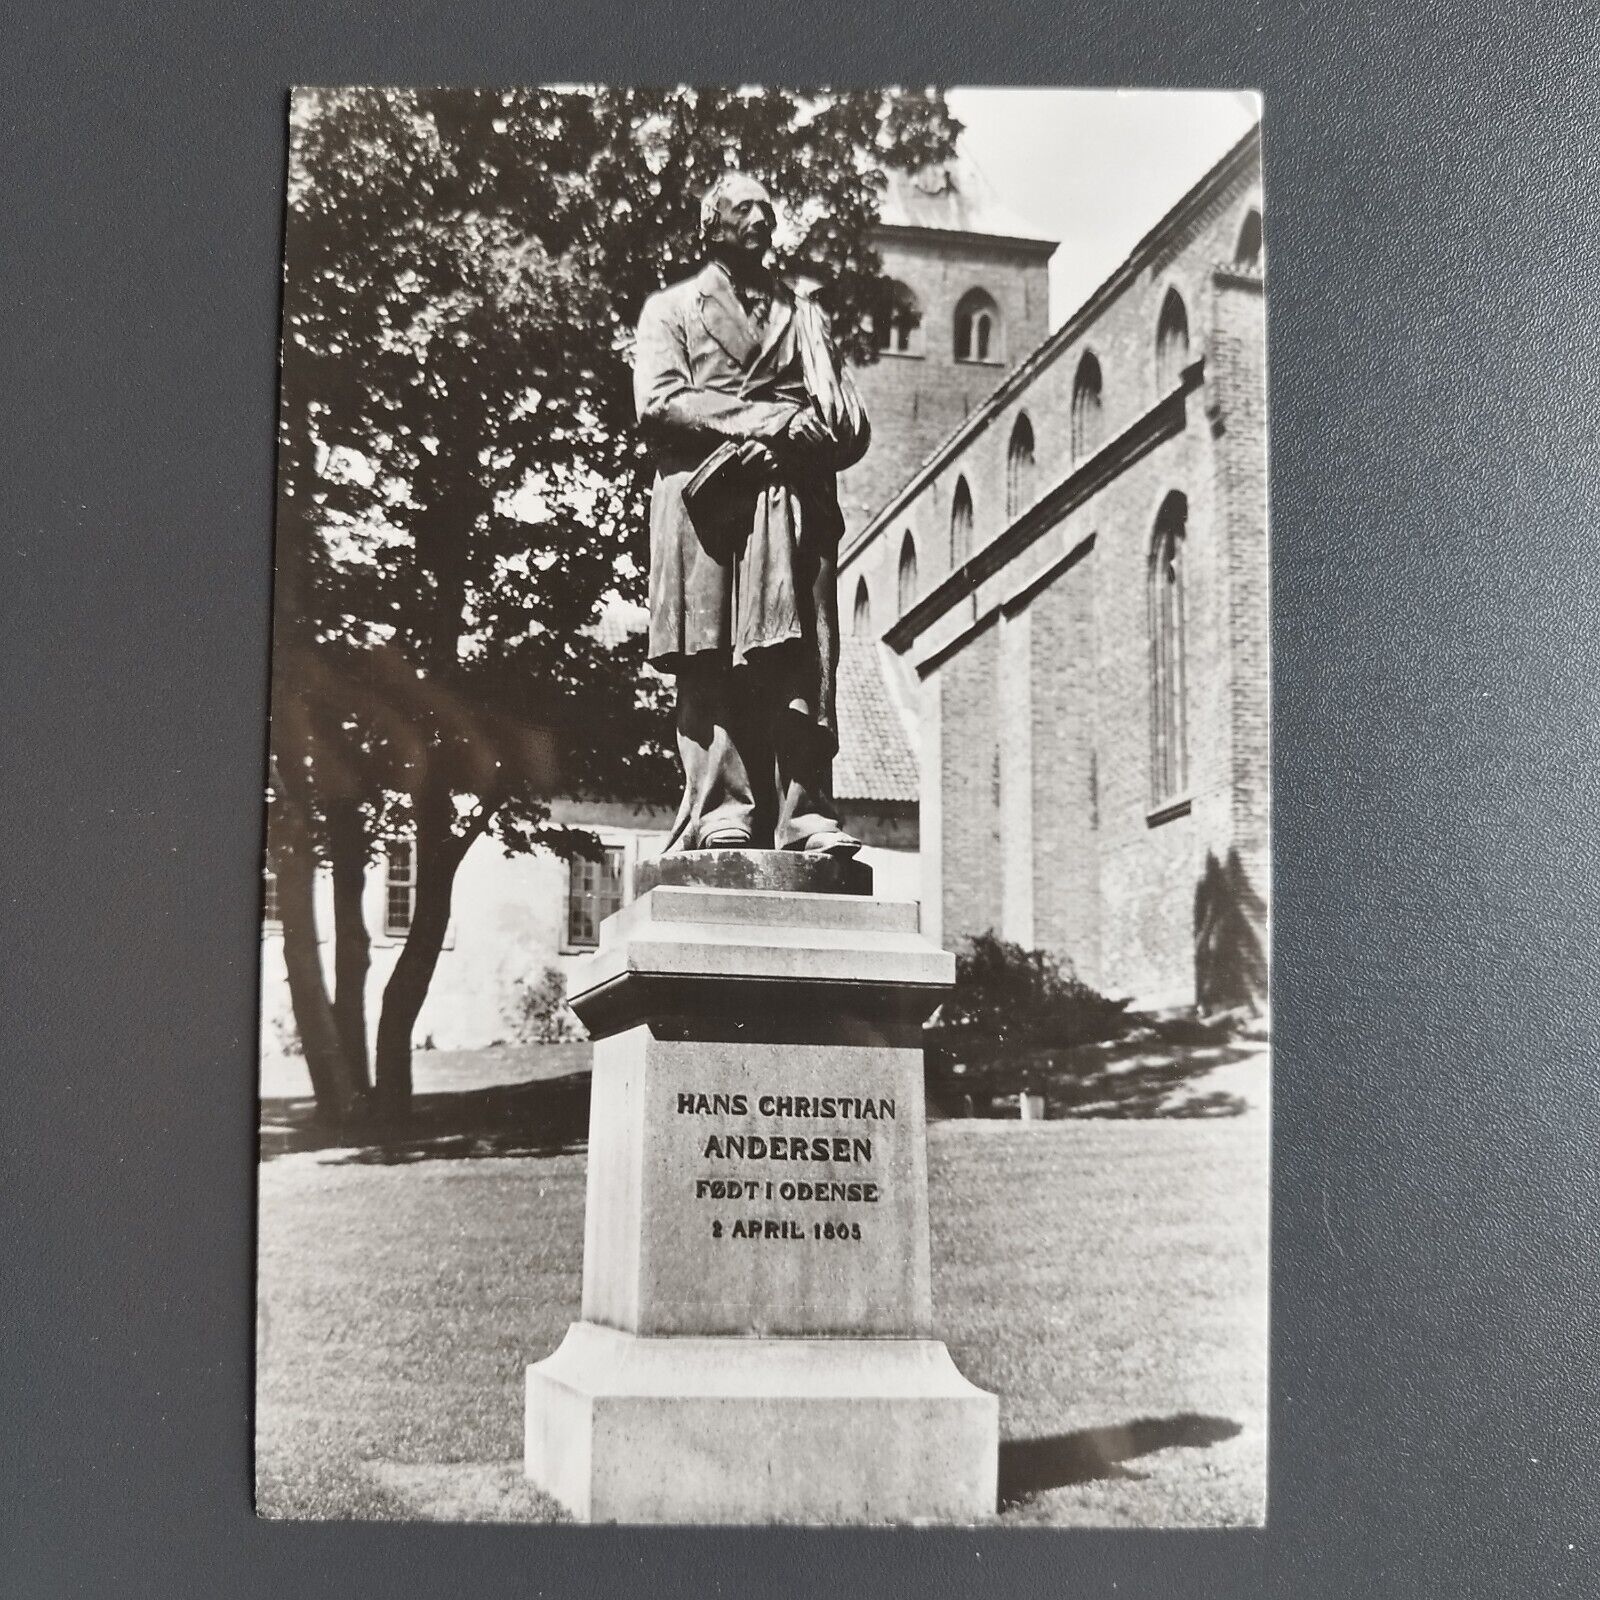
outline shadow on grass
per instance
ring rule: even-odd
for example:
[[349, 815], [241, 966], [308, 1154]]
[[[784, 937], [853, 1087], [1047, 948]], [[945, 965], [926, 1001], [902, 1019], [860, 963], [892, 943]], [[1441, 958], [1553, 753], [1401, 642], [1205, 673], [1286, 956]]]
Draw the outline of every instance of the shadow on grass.
[[999, 1456], [999, 1510], [1007, 1510], [1046, 1490], [1109, 1479], [1143, 1479], [1149, 1475], [1127, 1468], [1126, 1462], [1164, 1449], [1178, 1447], [1209, 1447], [1238, 1436], [1242, 1425], [1225, 1419], [1185, 1413], [1163, 1419], [1142, 1418], [1127, 1424], [1036, 1439], [1001, 1442]]
[[1258, 1040], [1182, 1043], [1154, 1039], [1147, 1029], [1130, 1038], [1057, 1051], [1045, 1051], [1010, 1067], [1001, 1086], [1010, 1093], [997, 1103], [985, 1096], [981, 1072], [974, 1082], [936, 1062], [930, 1071], [928, 1089], [930, 1115], [946, 1118], [1016, 1114], [1015, 1086], [1023, 1085], [1043, 1095], [1048, 1118], [1174, 1119], [1240, 1116], [1250, 1108], [1246, 1098], [1227, 1090], [1203, 1088], [1203, 1080], [1210, 1072], [1258, 1054], [1263, 1046]]
[[370, 1114], [335, 1125], [316, 1118], [311, 1101], [279, 1098], [261, 1100], [260, 1155], [262, 1162], [287, 1154], [328, 1149], [348, 1151], [339, 1164], [395, 1165], [434, 1159], [457, 1160], [484, 1157], [547, 1157], [584, 1148], [587, 1139], [590, 1073], [574, 1072], [565, 1075], [470, 1090], [417, 1094], [405, 1117]]
[[1115, 1044], [1086, 1046], [1062, 1054], [1044, 1089], [1050, 1116], [1092, 1115], [1113, 1118], [1185, 1118], [1238, 1116], [1248, 1109], [1246, 1100], [1236, 1094], [1219, 1090], [1200, 1092], [1196, 1083], [1212, 1070], [1246, 1059], [1260, 1048], [1250, 1042], [1192, 1045], [1169, 1045], [1153, 1050], [1147, 1041], [1132, 1040]]

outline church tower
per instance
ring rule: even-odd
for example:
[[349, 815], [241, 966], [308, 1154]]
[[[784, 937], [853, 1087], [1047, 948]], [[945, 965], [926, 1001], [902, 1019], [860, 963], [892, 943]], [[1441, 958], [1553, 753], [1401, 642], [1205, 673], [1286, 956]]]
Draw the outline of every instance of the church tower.
[[873, 443], [865, 459], [839, 479], [847, 545], [927, 455], [992, 390], [1011, 366], [1042, 342], [1048, 331], [1048, 262], [1056, 247], [1005, 209], [975, 166], [960, 156], [912, 175], [892, 173], [874, 239], [888, 276], [903, 286], [915, 311], [888, 310], [875, 323], [879, 361], [854, 373], [873, 426]]
[[[878, 641], [920, 589], [915, 549], [881, 529], [863, 546], [861, 534], [928, 456], [1048, 334], [1048, 262], [1057, 247], [1007, 210], [976, 168], [960, 156], [914, 174], [892, 174], [874, 239], [888, 275], [905, 293], [874, 325], [879, 359], [854, 371], [872, 425], [873, 441], [863, 461], [839, 478], [845, 528], [841, 549], [840, 751], [835, 766], [835, 790], [858, 832], [870, 817], [879, 831], [898, 825], [903, 842], [915, 847], [918, 796], [919, 694], [911, 666]], [[921, 551], [923, 582], [937, 571], [935, 551]]]

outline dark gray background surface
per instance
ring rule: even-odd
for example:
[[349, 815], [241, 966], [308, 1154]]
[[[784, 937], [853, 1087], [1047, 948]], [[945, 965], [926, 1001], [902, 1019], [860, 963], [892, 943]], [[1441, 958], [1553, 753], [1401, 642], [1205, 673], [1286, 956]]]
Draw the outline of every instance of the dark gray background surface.
[[[1564, 0], [1520, 30], [1505, 6], [956, 3], [909, 6], [458, 2], [450, 5], [15, 6], [7, 32], [0, 530], [3, 985], [0, 1590], [20, 1596], [708, 1595], [1533, 1596], [1600, 1593], [1595, 1517], [1600, 1348], [1596, 764], [1596, 11]], [[293, 82], [511, 83], [595, 79], [1256, 86], [1267, 94], [1276, 692], [1276, 1137], [1271, 1525], [1267, 1533], [720, 1533], [257, 1524], [250, 1509], [254, 1021], [285, 90]]]

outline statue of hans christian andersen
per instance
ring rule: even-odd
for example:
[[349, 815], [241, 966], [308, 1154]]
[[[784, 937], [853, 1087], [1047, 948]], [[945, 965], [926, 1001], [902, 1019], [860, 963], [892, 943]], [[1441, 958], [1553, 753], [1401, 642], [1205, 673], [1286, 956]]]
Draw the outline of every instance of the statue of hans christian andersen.
[[[686, 787], [668, 856], [640, 868], [653, 888], [571, 972], [570, 1002], [594, 1039], [581, 1314], [557, 1350], [526, 1371], [524, 1472], [581, 1521], [629, 1523], [803, 1523], [973, 1521], [993, 1513], [998, 1483], [998, 1400], [964, 1380], [933, 1331], [920, 1025], [950, 987], [955, 959], [920, 933], [915, 903], [868, 899], [872, 876], [840, 822], [831, 792], [838, 637], [834, 573], [842, 525], [834, 475], [865, 452], [868, 424], [817, 308], [767, 272], [774, 208], [759, 183], [728, 173], [707, 194], [701, 220], [710, 258], [697, 275], [650, 298], [641, 314], [634, 371], [639, 418], [657, 467], [652, 503], [650, 660], [678, 678], [677, 734]], [[798, 1184], [788, 1161], [822, 1162]], [[880, 1108], [866, 1132], [850, 1108]], [[701, 894], [653, 896], [676, 882]]]
[[706, 193], [700, 215], [707, 260], [700, 272], [653, 295], [642, 308], [633, 363], [638, 421], [657, 468], [651, 498], [649, 660], [677, 680], [676, 736], [686, 784], [667, 852], [721, 848], [791, 850], [849, 858], [861, 845], [843, 829], [831, 788], [836, 745], [835, 682], [839, 654], [836, 560], [843, 528], [835, 474], [863, 457], [871, 435], [861, 401], [833, 346], [822, 309], [777, 278], [767, 265], [776, 219], [774, 203], [760, 182], [728, 171]]

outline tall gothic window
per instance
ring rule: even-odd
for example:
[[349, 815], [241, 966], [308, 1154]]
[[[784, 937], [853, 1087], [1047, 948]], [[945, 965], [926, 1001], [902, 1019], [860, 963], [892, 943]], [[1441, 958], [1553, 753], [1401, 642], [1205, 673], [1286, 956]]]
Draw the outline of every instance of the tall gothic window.
[[920, 353], [920, 311], [914, 295], [905, 285], [895, 280], [887, 280], [872, 311], [871, 330], [875, 347], [880, 353], [909, 355]]
[[918, 572], [916, 550], [912, 534], [908, 531], [904, 534], [899, 561], [897, 588], [898, 609], [903, 613], [910, 609], [917, 597]]
[[852, 634], [858, 637], [870, 637], [872, 632], [870, 597], [868, 588], [865, 578], [861, 578], [858, 582], [854, 600], [852, 619]]
[[983, 290], [973, 289], [961, 298], [956, 309], [954, 323], [954, 357], [959, 362], [997, 363], [1003, 360], [1002, 333], [999, 309], [993, 298]]
[[416, 883], [415, 850], [410, 841], [397, 841], [388, 848], [386, 865], [384, 933], [390, 938], [403, 938], [410, 932], [415, 909]]
[[972, 496], [965, 477], [960, 477], [957, 482], [952, 503], [950, 544], [952, 569], [962, 566], [971, 554], [974, 518]]
[[1149, 569], [1149, 607], [1151, 715], [1151, 799], [1154, 807], [1185, 796], [1189, 784], [1187, 733], [1187, 672], [1185, 622], [1184, 547], [1186, 535], [1187, 499], [1180, 491], [1168, 494], [1159, 512], [1152, 542]]
[[1014, 519], [1034, 498], [1033, 488], [1035, 460], [1035, 441], [1031, 422], [1025, 413], [1019, 415], [1012, 432], [1008, 449], [1006, 491], [1008, 521]]
[[263, 874], [262, 920], [264, 924], [274, 927], [281, 926], [281, 915], [278, 876], [270, 867], [265, 867]]
[[1093, 352], [1085, 352], [1080, 361], [1074, 381], [1071, 415], [1071, 449], [1073, 462], [1082, 461], [1093, 455], [1103, 441], [1103, 384], [1100, 364]]
[[1185, 304], [1176, 289], [1169, 289], [1162, 306], [1157, 333], [1157, 367], [1158, 387], [1162, 394], [1176, 386], [1183, 371], [1189, 363], [1189, 327]]
[[620, 909], [623, 902], [623, 848], [607, 847], [600, 862], [574, 858], [569, 864], [569, 879], [567, 917], [567, 943], [570, 948], [592, 948], [598, 944], [599, 928], [604, 919]]
[[1259, 209], [1251, 208], [1244, 218], [1235, 252], [1235, 264], [1248, 270], [1258, 271], [1262, 265], [1263, 245], [1262, 215]]

